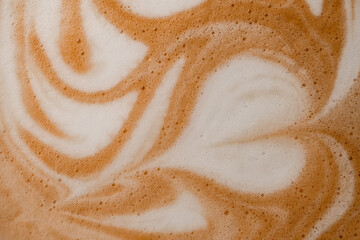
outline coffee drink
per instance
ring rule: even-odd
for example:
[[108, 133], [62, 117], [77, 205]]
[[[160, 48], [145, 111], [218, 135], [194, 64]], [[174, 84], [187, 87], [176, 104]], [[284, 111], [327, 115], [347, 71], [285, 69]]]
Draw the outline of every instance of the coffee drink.
[[71, 0], [2, 0], [0, 7], [0, 239], [315, 239], [360, 239], [360, 29], [360, 0]]

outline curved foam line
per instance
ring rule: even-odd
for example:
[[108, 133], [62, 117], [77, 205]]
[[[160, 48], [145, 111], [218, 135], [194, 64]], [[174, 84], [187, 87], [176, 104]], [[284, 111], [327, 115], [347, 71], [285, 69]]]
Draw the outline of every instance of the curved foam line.
[[202, 206], [195, 196], [191, 193], [187, 191], [184, 191], [173, 204], [157, 209], [152, 209], [140, 214], [128, 215], [120, 215], [108, 217], [108, 218], [99, 220], [86, 217], [82, 217], [71, 214], [71, 216], [83, 220], [120, 228], [125, 228], [150, 233], [158, 232], [173, 233], [177, 233], [198, 230], [207, 226], [207, 221], [202, 212], [203, 212]]
[[360, 0], [354, 0], [353, 10], [352, 7], [352, 0], [348, 0], [344, 3], [346, 11], [347, 33], [347, 38], [346, 43], [344, 47], [343, 52], [338, 68], [338, 72], [334, 88], [330, 97], [327, 103], [314, 121], [326, 115], [339, 101], [343, 99], [350, 90], [353, 85], [354, 81], [358, 76], [360, 72], [360, 46], [359, 42], [360, 34]]
[[88, 72], [81, 74], [77, 73], [65, 63], [61, 56], [60, 49], [58, 46], [59, 33], [61, 16], [61, 1], [57, 0], [53, 0], [49, 10], [46, 5], [36, 1], [29, 10], [34, 19], [36, 32], [47, 55], [51, 62], [53, 68], [60, 79], [73, 88], [88, 93], [111, 89], [128, 75], [131, 71], [135, 69], [138, 65], [145, 57], [149, 48], [140, 41], [135, 41], [125, 33], [122, 33], [112, 25], [102, 16], [97, 12], [95, 7], [91, 1], [82, 1], [81, 8], [83, 23], [88, 40], [91, 47], [92, 54], [91, 63], [93, 67]]
[[340, 169], [341, 175], [339, 179], [340, 184], [340, 194], [335, 197], [334, 203], [335, 203], [315, 225], [305, 239], [308, 240], [316, 239], [321, 236], [322, 233], [328, 229], [340, 218], [345, 214], [348, 208], [351, 204], [353, 200], [354, 188], [355, 185], [354, 170], [351, 164], [347, 153], [343, 146], [330, 136], [323, 134], [317, 134], [329, 147], [334, 154], [335, 152], [340, 155], [335, 158], [336, 163]]
[[113, 174], [117, 174], [128, 164], [135, 164], [143, 158], [143, 157], [151, 147], [156, 139], [160, 130], [169, 105], [170, 100], [179, 76], [183, 69], [185, 62], [185, 58], [180, 58], [174, 65], [165, 75], [152, 100], [131, 137], [129, 141], [119, 153], [112, 163], [103, 170], [98, 178], [93, 181], [83, 182], [73, 182], [72, 187], [73, 193], [71, 197], [77, 196], [94, 191], [100, 186], [104, 185], [107, 179], [112, 179]]

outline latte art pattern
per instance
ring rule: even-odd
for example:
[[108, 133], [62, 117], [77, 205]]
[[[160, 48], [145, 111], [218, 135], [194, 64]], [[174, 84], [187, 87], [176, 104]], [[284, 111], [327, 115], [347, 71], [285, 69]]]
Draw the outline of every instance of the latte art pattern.
[[360, 0], [289, 1], [151, 0], [50, 0], [5, 0], [0, 2], [0, 190], [0, 239], [338, 239], [358, 239], [360, 235], [360, 131], [359, 127], [360, 75]]

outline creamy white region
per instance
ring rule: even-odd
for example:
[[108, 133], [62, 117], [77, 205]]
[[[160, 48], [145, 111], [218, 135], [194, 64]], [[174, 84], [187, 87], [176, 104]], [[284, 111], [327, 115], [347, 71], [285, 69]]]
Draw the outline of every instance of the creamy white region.
[[109, 89], [117, 84], [128, 75], [131, 71], [135, 69], [145, 56], [148, 48], [143, 43], [134, 40], [124, 33], [122, 33], [104, 18], [97, 10], [91, 1], [81, 1], [81, 14], [86, 35], [88, 41], [91, 49], [91, 59], [92, 67], [87, 73], [78, 74], [69, 66], [62, 59], [58, 45], [61, 16], [61, 0], [53, 0], [50, 5], [35, 0], [33, 1], [27, 1], [27, 15], [30, 19], [29, 22], [34, 21], [36, 31], [39, 36], [40, 41], [56, 72], [61, 79], [63, 81], [73, 88], [86, 92], [94, 92]]
[[[287, 187], [301, 172], [307, 153], [299, 142], [287, 136], [261, 137], [292, 125], [305, 119], [307, 115], [307, 98], [295, 76], [276, 64], [250, 56], [240, 56], [223, 66], [207, 80], [190, 121], [190, 124], [172, 149], [155, 161], [156, 166], [185, 169], [213, 179], [235, 190], [256, 193], [270, 193]], [[5, 18], [0, 27], [0, 62], [4, 69], [0, 71], [0, 77], [5, 80], [0, 82], [0, 106], [4, 116], [5, 124], [17, 146], [14, 151], [21, 148], [30, 160], [33, 156], [19, 137], [15, 126], [19, 124], [27, 129], [37, 138], [61, 152], [75, 158], [92, 155], [110, 142], [121, 127], [134, 105], [138, 93], [134, 92], [112, 102], [104, 104], [82, 104], [66, 98], [54, 89], [35, 66], [31, 65], [32, 59], [27, 58], [31, 85], [42, 108], [51, 121], [67, 135], [62, 139], [50, 135], [28, 116], [21, 99], [20, 90], [16, 75], [14, 43], [10, 41], [12, 17], [3, 11]], [[113, 62], [100, 52], [107, 51], [107, 46], [99, 46], [99, 53], [94, 53], [91, 60], [95, 67], [83, 78], [68, 67], [57, 52], [50, 58], [59, 74], [68, 74], [63, 80], [76, 89], [87, 92], [94, 92], [111, 88], [124, 78], [145, 56], [147, 48], [111, 27], [99, 14], [90, 1], [82, 1], [82, 15], [91, 47], [103, 44], [102, 34], [110, 39], [117, 37], [119, 41], [109, 41], [108, 47], [120, 44], [117, 52], [111, 51]], [[67, 178], [61, 178], [76, 196], [100, 189], [110, 182], [116, 173], [139, 162], [151, 147], [159, 133], [177, 80], [183, 68], [185, 60], [180, 58], [166, 74], [149, 105], [137, 125], [129, 140], [116, 158], [95, 178], [90, 177], [87, 181], [80, 181]], [[181, 232], [207, 228], [206, 217], [202, 212], [203, 208], [194, 195], [186, 191], [181, 194], [174, 204], [135, 215], [114, 216], [98, 222], [117, 227], [149, 232]], [[334, 138], [322, 136], [328, 148], [343, 156], [335, 160], [342, 175], [339, 180], [340, 190], [333, 204], [307, 237], [314, 240], [344, 215], [351, 205], [354, 195], [354, 173], [345, 150]], [[324, 112], [326, 112], [347, 94], [352, 85], [353, 80], [359, 72], [359, 45], [355, 40], [360, 37], [358, 14], [360, 1], [354, 1], [355, 10], [350, 14], [350, 2], [346, 1], [348, 22], [355, 20], [347, 28], [349, 39], [346, 43], [334, 91]], [[105, 76], [96, 71], [97, 66], [104, 67], [103, 63], [112, 70]], [[319, 2], [309, 8], [317, 17], [322, 11]], [[43, 19], [35, 24], [37, 32], [43, 31], [41, 26], [49, 24]], [[133, 50], [120, 57], [120, 50], [128, 50], [127, 44], [134, 44]], [[42, 32], [41, 43], [49, 41], [47, 34]], [[55, 45], [50, 48], [45, 48], [46, 52], [57, 51]], [[34, 1], [34, 5], [27, 8], [29, 12], [37, 5], [40, 1]], [[117, 184], [127, 184], [126, 180], [119, 178]], [[59, 10], [59, 4], [54, 4], [54, 13]], [[11, 5], [9, 1], [0, 3], [5, 6]], [[126, 61], [123, 65], [115, 65], [119, 61]], [[49, 175], [59, 177], [56, 173], [50, 171]], [[92, 26], [97, 26], [93, 36], [92, 30]], [[133, 61], [127, 61], [129, 56], [134, 57]], [[79, 232], [75, 227], [73, 237]], [[61, 16], [56, 12], [57, 21]], [[47, 31], [54, 31], [46, 26]]]
[[[82, 157], [92, 155], [108, 144], [127, 118], [129, 112], [135, 102], [137, 94], [135, 92], [109, 103], [101, 105], [79, 103], [65, 97], [55, 90], [44, 78], [39, 70], [31, 63], [31, 59], [27, 58], [28, 73], [30, 78], [30, 82], [43, 110], [59, 129], [63, 130], [67, 138], [59, 138], [50, 134], [39, 126], [29, 115], [25, 108], [21, 93], [21, 86], [17, 75], [14, 45], [10, 38], [5, 37], [1, 39], [4, 50], [1, 55], [2, 66], [6, 67], [5, 75], [1, 82], [2, 86], [1, 103], [5, 113], [4, 118], [11, 131], [12, 136], [17, 142], [21, 141], [16, 128], [17, 124], [28, 130], [43, 142], [53, 147], [57, 150], [73, 157]], [[2, 36], [12, 36], [13, 30], [9, 28], [13, 16], [8, 16], [8, 18], [4, 17], [4, 25], [1, 29], [3, 32]]]
[[328, 146], [332, 153], [335, 159], [336, 164], [339, 169], [339, 186], [338, 193], [335, 198], [332, 205], [315, 225], [305, 239], [308, 240], [314, 240], [319, 238], [321, 234], [331, 227], [334, 223], [344, 215], [354, 200], [355, 182], [354, 169], [347, 153], [343, 146], [330, 136], [318, 133], [317, 134], [324, 143]]
[[315, 16], [319, 16], [321, 15], [324, 2], [323, 0], [305, 0], [307, 3], [310, 9]]
[[[179, 76], [183, 69], [185, 62], [185, 58], [180, 58], [174, 65], [165, 75], [156, 91], [154, 96], [139, 122], [137, 123], [136, 127], [129, 140], [113, 160], [100, 174], [96, 179], [85, 181], [74, 181], [70, 184], [72, 191], [71, 197], [77, 197], [77, 196], [97, 191], [101, 187], [112, 182], [115, 175], [122, 171], [127, 167], [137, 164], [144, 156], [153, 145], [159, 133], [165, 116], [169, 106], [170, 99], [172, 95]], [[119, 182], [119, 184], [124, 184], [124, 182]], [[121, 181], [125, 181], [123, 178]]]
[[31, 132], [36, 137], [48, 145], [60, 152], [74, 158], [79, 158], [93, 155], [113, 141], [113, 139], [117, 134], [128, 117], [130, 112], [134, 105], [137, 98], [137, 93], [133, 92], [126, 95], [111, 102], [103, 104], [94, 104], [80, 103], [64, 96], [49, 84], [46, 79], [42, 76], [40, 71], [36, 71], [36, 66], [31, 67], [34, 72], [30, 71], [31, 84], [39, 102], [41, 107], [51, 121], [69, 137], [57, 137], [50, 134], [45, 131], [35, 131], [36, 127], [29, 125], [28, 121], [23, 121], [24, 117], [19, 117], [21, 124]]
[[284, 136], [265, 139], [260, 138], [265, 135], [287, 127], [301, 120], [307, 116], [307, 110], [306, 96], [296, 78], [284, 68], [273, 63], [251, 56], [240, 56], [221, 67], [207, 80], [199, 98], [188, 127], [173, 148], [169, 149], [158, 161], [160, 166], [186, 169], [214, 179], [236, 190], [251, 192], [272, 192], [288, 186], [299, 174], [305, 162], [306, 153], [300, 143], [295, 140]]
[[350, 1], [352, 0], [345, 0], [344, 4], [346, 12], [346, 37], [345, 44], [340, 61], [338, 67], [337, 75], [334, 88], [330, 97], [326, 105], [322, 110], [315, 120], [329, 113], [330, 110], [343, 99], [350, 90], [354, 83], [355, 79], [359, 76], [360, 72], [360, 46], [359, 42], [360, 36], [360, 1], [358, 0]]
[[110, 217], [99, 220], [94, 220], [84, 217], [83, 219], [101, 223], [107, 225], [141, 231], [146, 232], [155, 232], [176, 233], [187, 232], [207, 227], [207, 223], [206, 219], [203, 215], [203, 210], [201, 205], [195, 196], [191, 192], [184, 191], [179, 196], [175, 202], [170, 205], [157, 209], [153, 209], [140, 214], [115, 216]]

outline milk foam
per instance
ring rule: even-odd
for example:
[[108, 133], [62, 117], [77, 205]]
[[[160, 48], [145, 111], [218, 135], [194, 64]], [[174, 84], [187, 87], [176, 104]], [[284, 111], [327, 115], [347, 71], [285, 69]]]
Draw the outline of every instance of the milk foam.
[[[354, 214], [359, 212], [358, 175], [359, 170], [358, 137], [360, 51], [360, 0], [330, 1], [220, 1], [112, 0], [106, 1], [68, 0], [41, 1], [7, 0], [0, 3], [0, 157], [0, 227], [0, 239], [70, 239], [75, 238], [106, 239], [310, 239], [340, 237], [346, 239], [357, 236]], [[78, 19], [75, 25], [63, 19]]]
[[73, 71], [62, 59], [58, 46], [61, 12], [61, 0], [56, 0], [51, 2], [51, 7], [38, 1], [32, 1], [28, 10], [34, 19], [36, 32], [38, 33], [40, 41], [44, 48], [56, 72], [64, 82], [73, 88], [86, 92], [93, 92], [110, 89], [117, 84], [133, 70], [136, 68], [140, 61], [144, 59], [147, 51], [147, 47], [139, 41], [135, 41], [124, 33], [122, 33], [103, 18], [97, 11], [91, 1], [81, 1], [81, 14], [83, 18], [84, 28], [86, 30], [86, 35], [91, 47], [91, 61], [93, 68], [88, 72], [84, 74], [79, 74]]
[[317, 16], [321, 15], [324, 2], [323, 0], [306, 0], [307, 4], [308, 4], [310, 9], [315, 16]]
[[[29, 125], [28, 130], [47, 144], [53, 147], [59, 151], [75, 158], [83, 157], [94, 154], [107, 145], [113, 140], [113, 136], [120, 130], [124, 122], [128, 117], [129, 113], [133, 107], [137, 98], [137, 93], [133, 92], [120, 99], [104, 104], [93, 104], [79, 103], [69, 99], [60, 94], [46, 82], [41, 81], [33, 81], [32, 86], [42, 108], [46, 114], [62, 131], [68, 137], [62, 138], [52, 136], [43, 131], [33, 131]], [[43, 79], [40, 74], [32, 79]], [[26, 126], [28, 125], [25, 121], [22, 125]]]
[[[196, 106], [188, 127], [173, 148], [161, 157], [166, 167], [178, 167], [193, 170], [206, 176], [215, 179], [236, 190], [251, 192], [273, 192], [289, 185], [301, 171], [304, 164], [305, 152], [301, 145], [292, 139], [284, 137], [271, 137], [273, 132], [299, 121], [306, 116], [306, 96], [302, 91], [295, 77], [273, 63], [249, 56], [243, 56], [232, 60], [221, 67], [208, 79]], [[266, 134], [270, 137], [265, 139]]]
[[91, 192], [98, 191], [98, 189], [109, 183], [119, 172], [123, 171], [128, 167], [132, 165], [136, 165], [144, 156], [149, 150], [154, 143], [157, 137], [163, 122], [161, 121], [165, 116], [167, 110], [168, 110], [170, 98], [185, 61], [183, 58], [178, 60], [165, 76], [161, 84], [158, 88], [143, 117], [139, 123], [137, 128], [134, 132], [122, 151], [118, 153], [113, 162], [105, 169], [101, 173], [99, 177], [91, 181], [80, 182], [74, 181], [70, 184], [72, 189], [72, 197], [79, 196]]
[[190, 231], [205, 228], [207, 224], [206, 220], [201, 214], [202, 209], [201, 205], [195, 197], [190, 192], [184, 192], [179, 197], [174, 204], [164, 207], [164, 208], [152, 210], [139, 215], [123, 216], [113, 216], [100, 222], [109, 225], [124, 228], [126, 228], [148, 232], [165, 232], [180, 233], [184, 231]]
[[354, 174], [354, 170], [351, 163], [348, 161], [349, 157], [347, 153], [343, 147], [335, 140], [325, 135], [320, 135], [329, 146], [331, 146], [332, 153], [340, 156], [337, 159], [337, 164], [340, 169], [341, 174], [339, 177], [340, 183], [340, 187], [341, 191], [335, 199], [334, 204], [326, 213], [322, 219], [318, 221], [314, 227], [307, 236], [306, 239], [316, 239], [320, 237], [322, 232], [329, 228], [333, 224], [346, 213], [350, 205], [354, 200], [354, 187], [355, 183]]
[[320, 116], [328, 113], [332, 107], [334, 107], [349, 91], [353, 85], [355, 81], [358, 76], [360, 69], [360, 47], [358, 43], [360, 35], [360, 18], [359, 14], [354, 14], [360, 12], [360, 2], [358, 1], [353, 2], [349, 1], [344, 1], [345, 9], [347, 12], [347, 40], [344, 47], [341, 60], [339, 64], [337, 78], [331, 97]]

